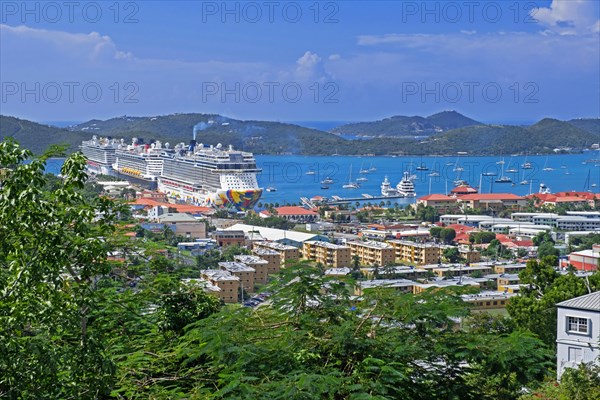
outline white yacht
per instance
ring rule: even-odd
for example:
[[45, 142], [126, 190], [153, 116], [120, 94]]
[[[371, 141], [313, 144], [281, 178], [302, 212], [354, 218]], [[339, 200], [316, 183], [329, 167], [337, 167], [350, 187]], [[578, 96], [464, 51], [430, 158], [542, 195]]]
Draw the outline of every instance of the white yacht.
[[381, 195], [385, 197], [387, 197], [398, 196], [399, 194], [397, 189], [393, 187], [389, 181], [387, 176], [385, 176], [385, 178], [382, 184], [381, 185]]
[[412, 182], [410, 173], [408, 171], [404, 171], [403, 177], [396, 187], [397, 190], [400, 195], [404, 195], [406, 197], [415, 197], [416, 195], [413, 182]]

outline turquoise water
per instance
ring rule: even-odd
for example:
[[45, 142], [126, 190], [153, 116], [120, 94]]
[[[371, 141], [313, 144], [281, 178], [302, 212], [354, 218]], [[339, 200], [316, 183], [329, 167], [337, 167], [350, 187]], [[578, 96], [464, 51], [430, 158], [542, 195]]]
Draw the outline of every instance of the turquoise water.
[[[513, 180], [514, 185], [494, 182], [501, 175], [502, 165], [497, 163], [502, 157], [361, 157], [339, 156], [320, 157], [310, 156], [286, 156], [256, 155], [257, 163], [263, 170], [259, 177], [259, 183], [262, 188], [275, 187], [277, 192], [264, 192], [260, 202], [279, 203], [297, 203], [300, 197], [326, 196], [359, 197], [364, 193], [376, 196], [380, 195], [380, 185], [386, 175], [392, 184], [396, 185], [401, 179], [403, 171], [410, 171], [417, 176], [414, 181], [417, 197], [433, 193], [445, 193], [453, 188], [455, 179], [466, 180], [471, 186], [477, 186], [481, 183], [481, 193], [492, 193], [507, 192], [523, 195], [538, 191], [540, 183], [546, 184], [553, 192], [590, 190], [598, 193], [600, 186], [600, 168], [592, 164], [581, 164], [587, 159], [600, 157], [597, 152], [587, 152], [580, 154], [573, 154], [545, 156], [528, 156], [527, 160], [532, 164], [532, 169], [526, 170], [520, 169], [525, 160], [525, 156], [504, 157], [504, 174]], [[361, 189], [343, 189], [342, 185], [349, 181], [350, 166], [352, 166], [352, 180], [364, 176], [369, 180], [361, 183]], [[57, 174], [62, 163], [63, 159], [53, 159], [48, 161], [48, 171]], [[320, 181], [329, 175], [334, 181], [329, 190], [322, 190]], [[359, 168], [369, 169], [372, 165], [377, 170], [366, 175], [359, 174]], [[416, 171], [416, 167], [422, 163], [428, 167], [430, 171]], [[465, 170], [461, 172], [454, 171], [456, 161]], [[495, 172], [498, 176], [481, 176], [482, 172]], [[428, 177], [433, 170], [439, 171], [440, 177]], [[513, 167], [518, 169], [518, 173], [509, 173], [505, 171]], [[403, 199], [397, 203], [408, 204], [415, 200]], [[519, 185], [522, 180], [532, 181], [531, 185]], [[305, 175], [310, 170], [315, 171], [315, 175]], [[543, 171], [545, 167], [553, 168], [553, 171]], [[591, 187], [594, 182], [597, 186]]]

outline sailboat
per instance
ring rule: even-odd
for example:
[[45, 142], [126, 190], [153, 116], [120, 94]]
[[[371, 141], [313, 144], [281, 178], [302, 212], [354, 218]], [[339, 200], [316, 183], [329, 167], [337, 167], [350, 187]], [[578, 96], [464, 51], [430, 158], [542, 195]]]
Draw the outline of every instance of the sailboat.
[[501, 162], [498, 163], [502, 164], [501, 177], [495, 180], [496, 183], [512, 183], [512, 181], [509, 177], [504, 175], [504, 160], [503, 158]]
[[369, 169], [369, 172], [376, 172], [377, 170], [377, 168], [373, 166], [372, 162]]
[[371, 170], [363, 168], [363, 163], [361, 163], [361, 167], [359, 171], [360, 174], [369, 174]]
[[421, 161], [419, 166], [416, 167], [416, 170], [419, 171], [428, 171], [429, 169], [423, 162], [421, 156]]
[[526, 155], [524, 163], [521, 166], [522, 169], [532, 169], [533, 167], [531, 163], [532, 162], [527, 161], [527, 152]]
[[350, 165], [349, 174], [349, 179], [348, 183], [343, 185], [342, 187], [345, 189], [356, 189], [360, 188], [360, 186], [357, 182], [352, 182], [351, 174], [352, 176], [352, 164]]
[[505, 171], [508, 173], [513, 173], [511, 174], [518, 173], [518, 170], [514, 164], [511, 165], [510, 161], [509, 163], [509, 168]]
[[548, 157], [547, 155], [544, 166], [543, 171], [553, 171], [554, 169], [555, 168], [547, 167]]

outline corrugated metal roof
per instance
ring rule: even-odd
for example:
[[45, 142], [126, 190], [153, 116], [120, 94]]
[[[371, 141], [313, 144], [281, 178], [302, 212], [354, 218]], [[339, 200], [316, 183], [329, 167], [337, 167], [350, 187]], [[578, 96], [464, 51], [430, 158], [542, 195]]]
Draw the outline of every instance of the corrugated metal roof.
[[587, 310], [596, 311], [600, 312], [600, 291], [593, 293], [575, 298], [561, 302], [556, 305], [559, 307], [564, 307], [582, 309]]

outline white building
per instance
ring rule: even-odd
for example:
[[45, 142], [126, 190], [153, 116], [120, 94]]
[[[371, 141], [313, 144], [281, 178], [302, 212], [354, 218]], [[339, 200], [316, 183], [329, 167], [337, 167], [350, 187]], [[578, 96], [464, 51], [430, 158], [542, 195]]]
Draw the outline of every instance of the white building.
[[562, 302], [557, 304], [557, 380], [561, 377], [565, 369], [575, 367], [581, 363], [600, 362], [600, 291]]

